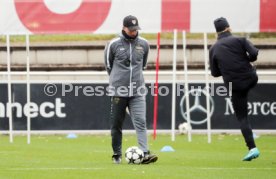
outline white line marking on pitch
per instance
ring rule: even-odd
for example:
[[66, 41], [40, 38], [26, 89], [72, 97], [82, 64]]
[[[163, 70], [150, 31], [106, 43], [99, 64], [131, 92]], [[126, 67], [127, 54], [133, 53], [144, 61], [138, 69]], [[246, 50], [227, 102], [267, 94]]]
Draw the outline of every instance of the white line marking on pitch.
[[[46, 168], [7, 168], [6, 170], [19, 171], [23, 171], [40, 170], [103, 170], [106, 168], [76, 168], [72, 167], [64, 168], [50, 168], [44, 167]], [[276, 168], [252, 168], [230, 168], [224, 167], [226, 168], [220, 167], [183, 167], [182, 169], [200, 170], [276, 170]]]
[[12, 170], [16, 171], [15, 170], [19, 171], [23, 171], [36, 170], [102, 170], [105, 168], [75, 168], [71, 167], [65, 168], [49, 168], [45, 167], [47, 168], [10, 168], [5, 170]]
[[5, 154], [16, 153], [20, 153], [16, 151], [0, 151], [0, 154]]
[[192, 168], [186, 167], [186, 169], [195, 169], [200, 170], [198, 169], [203, 170], [276, 170], [276, 168], [252, 168], [254, 167], [248, 168], [243, 167], [241, 168], [230, 168], [224, 167], [226, 168], [220, 167], [194, 167]]

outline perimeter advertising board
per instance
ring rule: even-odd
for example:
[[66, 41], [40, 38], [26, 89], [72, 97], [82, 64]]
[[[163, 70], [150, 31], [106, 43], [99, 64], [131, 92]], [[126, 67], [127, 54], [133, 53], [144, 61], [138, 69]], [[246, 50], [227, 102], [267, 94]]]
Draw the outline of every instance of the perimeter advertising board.
[[[28, 107], [26, 103], [26, 84], [12, 84], [12, 101], [11, 105], [13, 121], [13, 130], [26, 130], [27, 114], [31, 116], [31, 130], [96, 130], [109, 129], [109, 120], [110, 98], [107, 94], [107, 84], [31, 84], [31, 103]], [[276, 129], [276, 84], [261, 83], [249, 93], [248, 109], [249, 117], [252, 122], [253, 129]], [[228, 92], [220, 90], [221, 95], [217, 95], [217, 91], [209, 91], [211, 95], [209, 99], [211, 110], [211, 129], [238, 129], [239, 125], [235, 118], [233, 109]], [[206, 121], [206, 92], [203, 84], [192, 84], [189, 91], [190, 107], [190, 111], [193, 129], [205, 129], [207, 124]], [[171, 88], [171, 84], [160, 84], [159, 89], [159, 95], [158, 116], [157, 129], [171, 129], [171, 103], [172, 97]], [[8, 113], [9, 107], [7, 95], [7, 84], [0, 84], [0, 130], [8, 130], [9, 126]], [[187, 99], [184, 94], [184, 84], [177, 84], [176, 101], [176, 128], [181, 123], [185, 122], [187, 117], [185, 102]], [[148, 128], [152, 130], [153, 110], [153, 95], [152, 90], [153, 84], [147, 84], [148, 91], [146, 96], [147, 104], [147, 112]], [[124, 126], [125, 129], [134, 129], [128, 114]], [[223, 84], [214, 84], [214, 89], [217, 90]]]

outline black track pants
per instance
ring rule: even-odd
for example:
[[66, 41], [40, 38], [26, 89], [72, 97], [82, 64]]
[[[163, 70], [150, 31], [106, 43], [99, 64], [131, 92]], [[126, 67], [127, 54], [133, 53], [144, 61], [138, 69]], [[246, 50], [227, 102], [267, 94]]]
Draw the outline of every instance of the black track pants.
[[233, 91], [232, 94], [232, 102], [235, 113], [237, 118], [240, 123], [240, 128], [244, 138], [247, 146], [249, 150], [255, 147], [256, 147], [253, 136], [251, 125], [248, 119], [248, 109], [247, 105], [248, 99], [248, 90], [246, 91]]

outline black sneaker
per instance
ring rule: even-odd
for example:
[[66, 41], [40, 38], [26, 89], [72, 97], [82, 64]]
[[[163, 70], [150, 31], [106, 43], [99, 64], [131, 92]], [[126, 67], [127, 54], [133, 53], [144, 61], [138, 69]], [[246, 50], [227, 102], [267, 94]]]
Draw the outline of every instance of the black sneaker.
[[115, 154], [112, 156], [112, 160], [114, 164], [121, 164], [122, 160], [122, 156], [120, 155]]
[[142, 163], [143, 164], [148, 164], [156, 162], [158, 159], [158, 157], [154, 154], [150, 154], [150, 152], [146, 152], [144, 153], [144, 157]]

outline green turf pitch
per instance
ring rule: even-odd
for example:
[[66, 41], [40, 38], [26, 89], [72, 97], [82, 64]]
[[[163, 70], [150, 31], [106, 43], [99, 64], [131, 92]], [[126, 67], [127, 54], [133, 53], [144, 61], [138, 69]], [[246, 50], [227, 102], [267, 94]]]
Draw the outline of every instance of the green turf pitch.
[[[0, 179], [7, 178], [33, 179], [54, 178], [114, 178], [118, 179], [123, 178], [131, 179], [136, 178], [164, 178], [168, 179], [177, 178], [222, 179], [226, 178], [233, 179], [249, 178], [276, 179], [276, 136], [262, 135], [256, 141], [261, 153], [259, 158], [250, 162], [242, 162], [241, 159], [247, 152], [241, 135], [213, 135], [211, 144], [207, 144], [207, 137], [204, 135], [193, 135], [193, 142], [187, 142], [187, 136], [176, 136], [176, 141], [172, 142], [169, 135], [160, 134], [154, 142], [149, 136], [149, 142], [151, 150], [159, 156], [157, 163], [148, 165], [132, 165], [126, 164], [125, 159], [121, 165], [111, 164], [111, 154], [110, 139], [109, 135], [79, 135], [77, 139], [67, 139], [65, 135], [51, 136], [32, 136], [31, 142], [28, 146], [26, 136], [15, 136], [13, 144], [9, 144], [9, 136], [0, 136]], [[136, 145], [136, 139], [134, 135], [124, 135], [123, 141], [123, 150], [132, 145]], [[175, 152], [159, 152], [164, 145], [171, 145], [175, 150]]]

